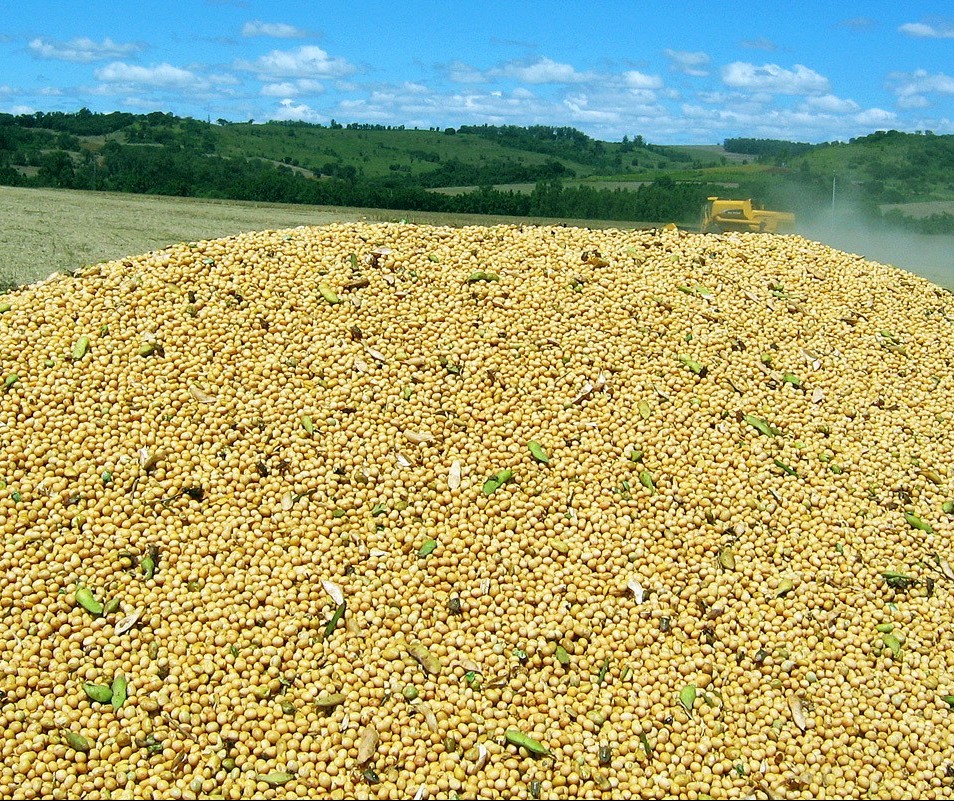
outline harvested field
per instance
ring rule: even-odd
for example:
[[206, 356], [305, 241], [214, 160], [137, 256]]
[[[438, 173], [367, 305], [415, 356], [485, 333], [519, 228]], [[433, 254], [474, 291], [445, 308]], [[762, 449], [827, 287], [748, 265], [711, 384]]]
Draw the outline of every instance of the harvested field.
[[[502, 223], [526, 224], [547, 223], [611, 227], [621, 223], [504, 217], [492, 215], [460, 215], [378, 209], [280, 204], [67, 190], [0, 187], [0, 289], [32, 283], [57, 272], [72, 271], [98, 262], [159, 249], [181, 242], [207, 240], [252, 231], [343, 222], [405, 220], [415, 223], [462, 226]], [[647, 227], [651, 224], [626, 223], [624, 227]]]
[[921, 278], [792, 236], [508, 226], [459, 228], [357, 223], [251, 233], [125, 257], [0, 296], [0, 526], [0, 721], [3, 756], [0, 796], [11, 798], [625, 798], [892, 798], [949, 796], [954, 770], [954, 458], [954, 296]]

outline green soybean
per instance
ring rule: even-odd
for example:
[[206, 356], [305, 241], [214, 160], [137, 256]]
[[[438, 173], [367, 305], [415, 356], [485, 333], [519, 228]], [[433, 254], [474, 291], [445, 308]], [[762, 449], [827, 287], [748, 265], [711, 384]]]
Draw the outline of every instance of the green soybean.
[[326, 302], [330, 304], [337, 304], [341, 302], [339, 296], [325, 283], [323, 282], [318, 284], [318, 290]]
[[754, 427], [761, 433], [770, 437], [776, 437], [781, 435], [781, 431], [763, 419], [753, 415], [747, 414], [742, 417], [745, 422]]
[[66, 731], [64, 734], [67, 744], [74, 750], [79, 752], [88, 753], [92, 748], [92, 743], [85, 737], [77, 733], [70, 731]]
[[507, 742], [516, 746], [524, 748], [535, 757], [544, 756], [549, 756], [550, 752], [544, 745], [537, 740], [516, 729], [508, 729], [505, 734]]
[[99, 602], [88, 588], [84, 587], [78, 587], [75, 593], [75, 601], [87, 611], [94, 616], [99, 616], [103, 614], [104, 610], [103, 604]]
[[88, 682], [84, 682], [82, 686], [85, 693], [91, 700], [101, 704], [109, 703], [112, 699], [112, 692], [110, 687], [106, 685], [96, 684]]
[[120, 673], [114, 677], [110, 687], [111, 695], [111, 704], [115, 710], [119, 710], [123, 705], [127, 699], [127, 692], [128, 684], [124, 675]]
[[81, 360], [86, 354], [89, 348], [90, 340], [88, 336], [82, 334], [76, 342], [73, 347], [71, 355], [73, 360], [76, 361]]
[[148, 580], [153, 578], [155, 573], [156, 565], [154, 558], [148, 555], [141, 560], [140, 565], [144, 578]]
[[684, 687], [679, 694], [679, 699], [680, 703], [690, 715], [694, 706], [697, 696], [697, 688], [691, 684]]
[[548, 456], [542, 445], [538, 442], [534, 441], [529, 441], [528, 447], [532, 457], [538, 462], [549, 466], [550, 461]]
[[295, 777], [292, 773], [284, 771], [276, 771], [268, 774], [258, 776], [258, 780], [272, 787], [280, 787], [292, 781]]
[[503, 469], [492, 476], [485, 481], [482, 488], [484, 495], [489, 496], [498, 490], [504, 484], [512, 480], [514, 475], [513, 470], [509, 469]]
[[933, 533], [933, 527], [928, 523], [922, 520], [919, 516], [905, 511], [904, 516], [905, 519], [911, 527], [929, 533]]

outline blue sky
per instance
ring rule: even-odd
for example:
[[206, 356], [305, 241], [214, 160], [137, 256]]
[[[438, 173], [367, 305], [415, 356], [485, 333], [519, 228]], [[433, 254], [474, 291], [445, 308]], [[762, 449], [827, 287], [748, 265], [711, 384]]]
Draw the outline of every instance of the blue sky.
[[339, 121], [442, 128], [465, 124], [568, 125], [606, 141], [639, 134], [654, 144], [716, 143], [734, 135], [815, 142], [841, 140], [886, 128], [954, 133], [954, 4], [949, 0], [834, 2], [830, 0], [675, 2], [605, 0], [516, 2], [436, 0], [322, 0], [270, 2], [255, 0], [197, 0], [121, 3], [92, 0], [6, 2], [0, 28], [0, 112], [75, 111], [84, 106], [94, 111], [169, 112], [198, 119]]

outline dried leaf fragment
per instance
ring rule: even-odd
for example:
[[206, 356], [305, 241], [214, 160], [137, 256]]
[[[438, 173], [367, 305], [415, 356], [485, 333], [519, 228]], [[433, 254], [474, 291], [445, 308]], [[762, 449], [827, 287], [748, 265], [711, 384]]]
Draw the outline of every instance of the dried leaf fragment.
[[424, 644], [419, 642], [407, 644], [406, 649], [409, 655], [417, 661], [428, 674], [438, 674], [441, 669], [441, 664], [439, 658], [430, 652]]
[[200, 403], [209, 404], [215, 402], [215, 397], [193, 384], [190, 384], [188, 388], [189, 392], [193, 399]]
[[578, 404], [580, 403], [591, 395], [594, 389], [594, 385], [590, 382], [586, 382], [579, 393], [575, 396], [571, 402], [573, 404]]
[[788, 703], [792, 716], [793, 721], [798, 728], [805, 733], [807, 726], [807, 720], [801, 700], [796, 696], [789, 696]]
[[345, 601], [344, 594], [341, 586], [336, 583], [329, 580], [321, 579], [321, 585], [334, 602], [336, 606], [341, 606]]
[[371, 759], [377, 749], [379, 742], [379, 733], [375, 727], [369, 725], [362, 728], [359, 734], [357, 746], [357, 764], [362, 765]]
[[435, 439], [434, 435], [429, 432], [417, 431], [411, 431], [409, 430], [404, 432], [406, 439], [413, 444], [421, 444], [431, 442]]
[[365, 348], [366, 353], [373, 359], [381, 363], [385, 363], [385, 356], [379, 351], [367, 345]]
[[125, 633], [134, 627], [143, 613], [145, 607], [139, 607], [130, 614], [118, 622], [115, 627], [115, 634], [120, 635]]
[[454, 490], [458, 489], [461, 483], [461, 464], [459, 460], [454, 460], [449, 469], [447, 481], [449, 489]]
[[645, 596], [644, 589], [636, 576], [631, 576], [627, 583], [627, 588], [633, 593], [636, 604], [642, 604]]

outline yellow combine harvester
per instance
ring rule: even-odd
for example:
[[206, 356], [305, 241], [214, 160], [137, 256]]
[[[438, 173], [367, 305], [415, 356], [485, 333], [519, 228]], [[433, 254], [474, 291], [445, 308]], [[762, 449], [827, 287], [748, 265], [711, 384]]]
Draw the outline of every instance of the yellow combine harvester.
[[773, 233], [794, 233], [795, 215], [787, 212], [768, 211], [756, 206], [751, 199], [741, 200], [733, 200], [710, 196], [703, 208], [701, 228], [703, 232], [721, 233], [728, 231], [766, 232]]

